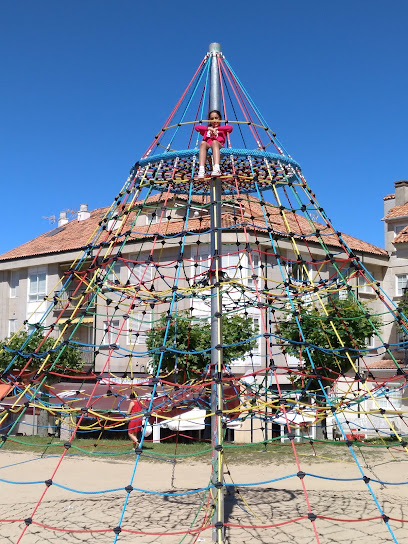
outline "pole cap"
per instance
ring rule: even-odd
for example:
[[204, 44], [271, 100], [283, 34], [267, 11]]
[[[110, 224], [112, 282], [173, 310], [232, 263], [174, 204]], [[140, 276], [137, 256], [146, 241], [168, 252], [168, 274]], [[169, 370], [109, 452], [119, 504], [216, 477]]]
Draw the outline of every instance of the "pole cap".
[[209, 49], [209, 53], [215, 54], [216, 53], [221, 53], [221, 46], [219, 43], [215, 42], [211, 43], [210, 42]]

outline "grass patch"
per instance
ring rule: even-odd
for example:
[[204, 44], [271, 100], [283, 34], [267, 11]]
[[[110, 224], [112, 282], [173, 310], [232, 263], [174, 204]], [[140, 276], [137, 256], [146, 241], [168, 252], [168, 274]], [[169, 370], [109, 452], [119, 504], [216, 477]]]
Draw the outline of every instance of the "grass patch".
[[[246, 444], [224, 443], [225, 460], [231, 464], [285, 464], [294, 462], [294, 456], [291, 443], [282, 443], [278, 440], [267, 443]], [[200, 462], [210, 463], [212, 456], [211, 444], [207, 442], [195, 442], [187, 443], [163, 442], [155, 444], [145, 441], [142, 459], [154, 462], [171, 462], [175, 460], [189, 463]], [[73, 440], [66, 456], [84, 456], [90, 458], [108, 459], [113, 461], [133, 460], [135, 454], [129, 441], [117, 439], [103, 439], [99, 440], [83, 438]], [[307, 442], [296, 443], [296, 450], [301, 462], [314, 463], [332, 461], [354, 462], [345, 442], [328, 443], [321, 441], [316, 441], [311, 444]], [[2, 451], [25, 452], [33, 453], [38, 456], [60, 455], [65, 451], [64, 443], [57, 438], [51, 437], [27, 436], [10, 437], [2, 446]], [[385, 446], [359, 443], [354, 443], [354, 449], [355, 453], [371, 460], [377, 459], [387, 453]]]

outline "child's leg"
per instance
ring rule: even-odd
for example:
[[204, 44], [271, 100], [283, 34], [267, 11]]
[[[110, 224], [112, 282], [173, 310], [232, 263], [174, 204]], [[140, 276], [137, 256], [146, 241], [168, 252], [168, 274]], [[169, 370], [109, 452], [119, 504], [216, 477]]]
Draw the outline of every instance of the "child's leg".
[[136, 447], [139, 443], [138, 439], [136, 435], [136, 434], [132, 432], [128, 432], [128, 435], [129, 437], [135, 445]]
[[218, 141], [214, 141], [212, 142], [213, 160], [213, 167], [216, 165], [220, 166], [220, 144]]
[[203, 140], [200, 145], [199, 154], [199, 167], [205, 168], [205, 165], [207, 155], [207, 151], [209, 148], [210, 147], [208, 143]]
[[210, 146], [207, 142], [203, 140], [200, 145], [199, 156], [199, 167], [198, 172], [197, 179], [204, 179], [205, 175], [205, 164], [207, 156], [207, 151]]
[[218, 176], [221, 174], [220, 169], [220, 144], [218, 141], [214, 141], [212, 144], [213, 158], [213, 167], [212, 176]]

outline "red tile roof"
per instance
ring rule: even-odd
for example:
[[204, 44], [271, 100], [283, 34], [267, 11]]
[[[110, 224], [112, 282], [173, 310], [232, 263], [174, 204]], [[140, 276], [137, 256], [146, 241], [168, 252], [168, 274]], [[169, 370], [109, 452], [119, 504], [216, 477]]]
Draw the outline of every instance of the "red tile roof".
[[[396, 370], [397, 366], [393, 360], [385, 359], [383, 359], [370, 364], [368, 366], [369, 369], [375, 369]], [[401, 361], [397, 361], [398, 365], [402, 367], [404, 366]]]
[[383, 197], [384, 202], [386, 200], [390, 200], [395, 198], [395, 194], [390, 194]]
[[[89, 244], [96, 245], [111, 238], [111, 234], [106, 229], [103, 231], [99, 223], [111, 208], [106, 207], [97, 209], [91, 212], [90, 218], [82, 221], [73, 220], [61, 227], [56, 228], [0, 256], [0, 261], [10, 260], [39, 255], [53, 254], [80, 249]], [[222, 214], [222, 226], [245, 225], [252, 231], [258, 228], [260, 232], [265, 232], [264, 212], [268, 215], [268, 224], [283, 237], [288, 237], [288, 231], [283, 217], [278, 207], [268, 204], [263, 208], [257, 198], [249, 195], [242, 198], [241, 204], [234, 198], [234, 211]], [[286, 212], [285, 217], [290, 230], [297, 239], [307, 234], [304, 241], [320, 243], [317, 237], [312, 235], [318, 228], [325, 244], [339, 248], [341, 247], [337, 234], [327, 227], [316, 222], [312, 225], [306, 218], [293, 212]], [[135, 211], [121, 217], [125, 218], [121, 233], [127, 233], [130, 241], [152, 236], [158, 233], [165, 235], [176, 234], [184, 229], [184, 223], [182, 219], [141, 226], [131, 226], [135, 218]], [[363, 252], [386, 256], [387, 252], [383, 249], [343, 233], [342, 237], [351, 249]], [[188, 231], [197, 232], [210, 229], [210, 219], [206, 207], [201, 218], [191, 218], [188, 222]], [[171, 207], [178, 201], [187, 201], [187, 195], [181, 195], [170, 194], [166, 204]], [[149, 205], [163, 201], [167, 197], [163, 194], [156, 194], [144, 201], [144, 205]], [[210, 197], [202, 196], [192, 196], [192, 202], [199, 205], [208, 204]], [[223, 200], [232, 201], [232, 197], [224, 195]], [[120, 214], [124, 210], [120, 205], [116, 211]], [[160, 206], [157, 211], [160, 217], [161, 211]], [[139, 201], [136, 205], [143, 203]]]
[[405, 204], [397, 206], [392, 207], [385, 217], [385, 219], [389, 219], [401, 217], [406, 216], [408, 215], [408, 203], [405, 203]]
[[394, 244], [401, 243], [407, 243], [408, 241], [408, 226], [407, 226], [403, 229], [402, 229], [394, 239], [393, 242]]

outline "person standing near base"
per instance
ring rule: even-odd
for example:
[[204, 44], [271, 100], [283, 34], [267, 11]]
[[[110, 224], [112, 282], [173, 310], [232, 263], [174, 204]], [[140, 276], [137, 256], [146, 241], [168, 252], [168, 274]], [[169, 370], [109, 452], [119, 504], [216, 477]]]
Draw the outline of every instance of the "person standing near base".
[[136, 416], [129, 421], [128, 430], [128, 435], [134, 444], [135, 451], [139, 446], [142, 428], [143, 428], [143, 417], [144, 408], [142, 404], [136, 397], [135, 393], [132, 392], [130, 395], [130, 403], [127, 412], [128, 415], [134, 415]]

